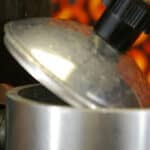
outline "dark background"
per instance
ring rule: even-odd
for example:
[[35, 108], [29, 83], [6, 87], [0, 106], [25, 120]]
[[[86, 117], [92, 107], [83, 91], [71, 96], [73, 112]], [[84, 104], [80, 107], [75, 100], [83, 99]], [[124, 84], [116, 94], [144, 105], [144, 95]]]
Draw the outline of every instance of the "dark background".
[[14, 20], [23, 19], [31, 17], [37, 17], [50, 16], [50, 0], [0, 0], [0, 83], [7, 83], [15, 86], [25, 84], [37, 82], [36, 81], [15, 61], [7, 51], [3, 43], [3, 39], [4, 33], [3, 28], [4, 30], [4, 24], [9, 21]]

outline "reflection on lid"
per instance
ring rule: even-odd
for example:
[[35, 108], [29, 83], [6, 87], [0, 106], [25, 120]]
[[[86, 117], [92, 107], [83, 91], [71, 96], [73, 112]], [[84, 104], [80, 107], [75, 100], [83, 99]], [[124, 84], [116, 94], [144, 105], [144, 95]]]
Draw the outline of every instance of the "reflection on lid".
[[51, 54], [47, 52], [37, 49], [32, 49], [31, 52], [34, 57], [35, 58], [49, 71], [61, 80], [65, 81], [73, 71], [75, 68], [75, 66], [71, 61], [67, 60], [66, 59], [62, 57], [57, 55], [58, 54]]

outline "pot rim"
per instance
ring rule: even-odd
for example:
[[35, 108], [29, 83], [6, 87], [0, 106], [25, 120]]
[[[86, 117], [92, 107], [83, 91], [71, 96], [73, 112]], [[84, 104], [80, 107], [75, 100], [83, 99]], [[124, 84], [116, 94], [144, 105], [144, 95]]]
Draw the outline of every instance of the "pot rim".
[[36, 102], [36, 101], [32, 99], [32, 100], [29, 98], [24, 97], [18, 94], [19, 91], [25, 89], [32, 87], [35, 87], [41, 85], [39, 84], [28, 84], [30, 85], [25, 85], [14, 88], [11, 90], [7, 92], [6, 96], [8, 101], [11, 100], [27, 105], [40, 107], [44, 107], [52, 109], [56, 109], [57, 108], [61, 110], [67, 110], [69, 111], [84, 112], [82, 113], [86, 112], [103, 113], [113, 114], [116, 113], [114, 114], [123, 113], [121, 114], [128, 113], [145, 113], [150, 112], [150, 108], [139, 108], [141, 109], [137, 108], [98, 108], [94, 109], [86, 108], [76, 108], [72, 106], [73, 107], [67, 106], [58, 105], [52, 104], [52, 105], [44, 103], [43, 101], [43, 103], [39, 102]]

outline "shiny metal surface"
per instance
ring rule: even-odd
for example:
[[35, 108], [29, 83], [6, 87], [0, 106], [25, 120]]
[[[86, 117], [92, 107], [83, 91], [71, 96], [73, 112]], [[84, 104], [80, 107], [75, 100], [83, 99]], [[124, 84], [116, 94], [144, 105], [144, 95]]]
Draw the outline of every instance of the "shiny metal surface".
[[18, 88], [13, 90], [8, 93], [7, 120], [7, 146], [6, 150], [149, 150], [150, 148], [150, 109], [144, 109], [142, 110], [138, 109], [103, 109], [99, 110], [83, 109], [78, 109], [65, 105], [62, 101], [62, 105], [59, 99], [47, 94], [50, 92], [45, 92], [46, 89], [42, 88], [38, 85], [29, 86]]
[[94, 33], [92, 28], [72, 21], [65, 21], [47, 18], [40, 18], [36, 19], [31, 19], [13, 22], [10, 23], [5, 26], [5, 43], [9, 51], [30, 74], [46, 87], [67, 102], [76, 107], [81, 108], [86, 107], [94, 109], [101, 107], [139, 107], [139, 103], [133, 91], [124, 83], [116, 69], [117, 53], [115, 50], [108, 45]]

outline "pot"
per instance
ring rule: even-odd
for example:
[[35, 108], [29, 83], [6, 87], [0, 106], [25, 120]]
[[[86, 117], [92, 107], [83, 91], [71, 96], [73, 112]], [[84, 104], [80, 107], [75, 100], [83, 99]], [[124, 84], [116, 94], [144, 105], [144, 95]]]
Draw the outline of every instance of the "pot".
[[[41, 83], [44, 87], [40, 85], [32, 85], [19, 87], [10, 91], [7, 95], [8, 99], [6, 113], [6, 150], [78, 150], [134, 150], [150, 150], [150, 145], [149, 141], [150, 135], [150, 109], [139, 109], [139, 104], [135, 92], [128, 87], [117, 72], [115, 64], [118, 54], [114, 48], [108, 44], [106, 39], [104, 40], [98, 36], [101, 33], [113, 41], [112, 30], [108, 30], [110, 34], [105, 34], [104, 29], [108, 26], [98, 24], [97, 33], [89, 27], [70, 21], [65, 21], [46, 18], [37, 18], [8, 23], [5, 27], [5, 43], [9, 51], [25, 69]], [[124, 5], [126, 9], [131, 2], [131, 7], [138, 9], [142, 7], [141, 13], [145, 12], [143, 16], [133, 13], [132, 18], [127, 12], [125, 18], [127, 22], [119, 22], [126, 30], [128, 27], [132, 30], [132, 38], [126, 43], [131, 43], [136, 36], [147, 27], [149, 20], [141, 24], [141, 20], [149, 15], [149, 8], [136, 0], [134, 2], [127, 0]], [[107, 23], [115, 16], [111, 13], [110, 19], [106, 17], [103, 21]], [[132, 25], [126, 23], [131, 23], [134, 15], [138, 15], [138, 23], [135, 19]], [[136, 33], [133, 26], [136, 25], [138, 30]], [[124, 38], [120, 38], [125, 46]], [[119, 8], [119, 15], [123, 10]], [[118, 10], [118, 1], [115, 1], [117, 5]], [[114, 41], [113, 45], [119, 42]], [[56, 95], [62, 98], [61, 101]], [[50, 91], [56, 94], [54, 96]], [[117, 39], [122, 36], [117, 36]], [[109, 25], [110, 29], [113, 27]]]
[[110, 109], [102, 108], [101, 110], [81, 109], [77, 109], [62, 101], [57, 97], [51, 93], [46, 89], [40, 85], [29, 85], [27, 86], [19, 87], [10, 91], [7, 95], [8, 99], [7, 110], [7, 141], [6, 150], [44, 150], [42, 149], [51, 150], [101, 150], [134, 150], [132, 149], [141, 150], [150, 150], [150, 141], [149, 143], [150, 135], [150, 110], [148, 109], [138, 110], [140, 109]]

